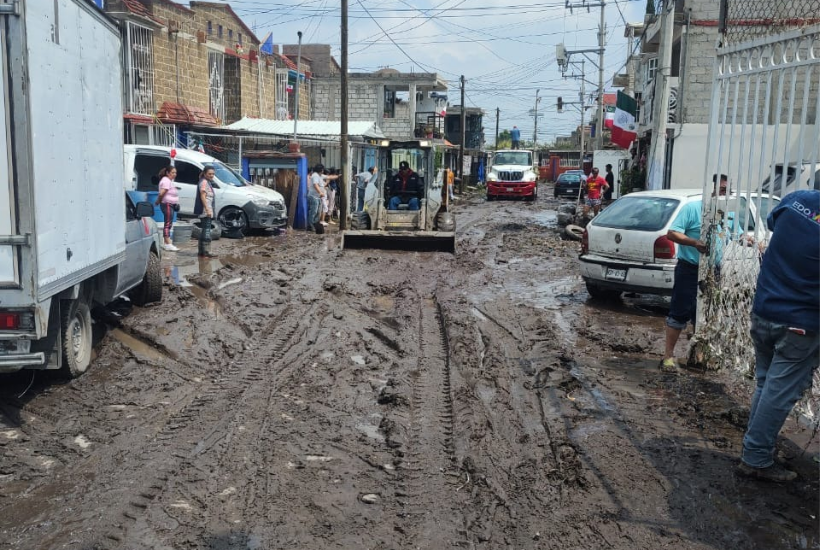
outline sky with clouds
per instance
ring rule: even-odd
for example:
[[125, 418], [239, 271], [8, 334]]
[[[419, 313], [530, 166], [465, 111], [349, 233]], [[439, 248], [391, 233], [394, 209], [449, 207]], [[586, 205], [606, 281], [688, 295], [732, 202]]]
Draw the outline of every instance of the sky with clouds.
[[[600, 8], [568, 10], [563, 0], [398, 0], [349, 0], [349, 65], [351, 72], [369, 72], [388, 66], [404, 72], [436, 72], [449, 82], [450, 104], [460, 104], [458, 79], [463, 74], [466, 79], [466, 105], [486, 110], [484, 125], [488, 144], [494, 140], [496, 107], [500, 109], [501, 130], [517, 125], [526, 139], [533, 139], [533, 117], [527, 113], [535, 106], [536, 90], [540, 90], [538, 142], [550, 142], [557, 135], [566, 135], [581, 122], [578, 110], [567, 107], [561, 115], [556, 112], [557, 96], [567, 101], [576, 100], [579, 88], [578, 79], [563, 79], [555, 60], [555, 46], [563, 42], [569, 50], [596, 48]], [[297, 43], [297, 31], [303, 31], [303, 43], [329, 43], [338, 61], [340, 54], [340, 9], [338, 0], [229, 0], [229, 4], [261, 40], [271, 31], [275, 43]], [[608, 84], [615, 72], [622, 72], [628, 49], [623, 22], [642, 22], [646, 4], [644, 0], [607, 0], [605, 10], [607, 34], [604, 77]], [[597, 68], [587, 61], [587, 93], [597, 90]], [[607, 83], [606, 91], [614, 91]]]

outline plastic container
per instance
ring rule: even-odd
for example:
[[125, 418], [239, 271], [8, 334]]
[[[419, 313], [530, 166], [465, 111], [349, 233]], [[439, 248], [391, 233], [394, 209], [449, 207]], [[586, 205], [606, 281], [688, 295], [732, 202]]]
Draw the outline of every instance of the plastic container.
[[173, 245], [185, 244], [191, 241], [193, 229], [193, 224], [186, 222], [176, 222], [173, 224], [172, 237]]

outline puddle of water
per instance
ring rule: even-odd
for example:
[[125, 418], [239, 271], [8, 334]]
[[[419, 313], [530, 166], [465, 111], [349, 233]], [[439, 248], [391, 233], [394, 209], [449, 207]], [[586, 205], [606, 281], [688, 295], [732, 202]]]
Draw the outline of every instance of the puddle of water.
[[222, 262], [218, 259], [199, 260], [198, 258], [191, 258], [190, 261], [180, 262], [166, 268], [166, 277], [170, 279], [175, 285], [185, 287], [191, 286], [187, 279], [191, 276], [200, 274], [209, 275], [223, 267]]
[[220, 256], [219, 261], [225, 265], [229, 264], [239, 266], [253, 267], [273, 260], [273, 256], [242, 254], [244, 255], [224, 255]]
[[222, 308], [219, 303], [208, 295], [208, 291], [200, 286], [190, 285], [188, 288], [191, 292], [203, 306], [208, 311], [214, 315], [218, 320], [222, 315]]
[[557, 227], [557, 213], [553, 210], [546, 210], [531, 214], [531, 217], [540, 225], [548, 227]]
[[130, 349], [136, 354], [148, 359], [159, 361], [164, 359], [164, 355], [149, 345], [120, 329], [116, 328], [110, 331], [111, 336]]
[[372, 419], [376, 420], [376, 425], [366, 420], [361, 420], [355, 424], [355, 428], [370, 438], [381, 442], [385, 442], [385, 437], [380, 431], [378, 425], [381, 419], [381, 415], [372, 415]]

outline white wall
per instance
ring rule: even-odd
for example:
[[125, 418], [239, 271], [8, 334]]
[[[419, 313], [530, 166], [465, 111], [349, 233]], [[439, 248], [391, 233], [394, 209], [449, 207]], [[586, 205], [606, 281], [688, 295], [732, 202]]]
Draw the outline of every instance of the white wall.
[[[713, 173], [723, 173], [728, 174], [732, 190], [757, 190], [758, 185], [769, 175], [771, 162], [795, 164], [800, 158], [809, 161], [813, 149], [820, 149], [820, 145], [814, 142], [814, 125], [806, 125], [801, 142], [799, 126], [793, 125], [787, 141], [788, 125], [773, 126], [757, 126], [754, 130], [737, 125], [734, 129], [728, 126], [719, 132], [720, 142], [712, 144], [711, 151], [707, 150], [708, 136], [708, 124], [685, 124], [675, 138], [672, 163], [671, 184], [672, 189], [702, 187], [706, 178], [709, 183]], [[820, 162], [820, 152], [815, 152]]]

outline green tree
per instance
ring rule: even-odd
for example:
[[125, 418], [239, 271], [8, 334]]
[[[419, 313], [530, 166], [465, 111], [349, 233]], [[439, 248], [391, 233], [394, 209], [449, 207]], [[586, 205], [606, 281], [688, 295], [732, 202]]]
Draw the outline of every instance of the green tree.
[[511, 147], [512, 142], [511, 137], [510, 130], [505, 129], [499, 133], [498, 139], [496, 143], [496, 149], [506, 149]]

